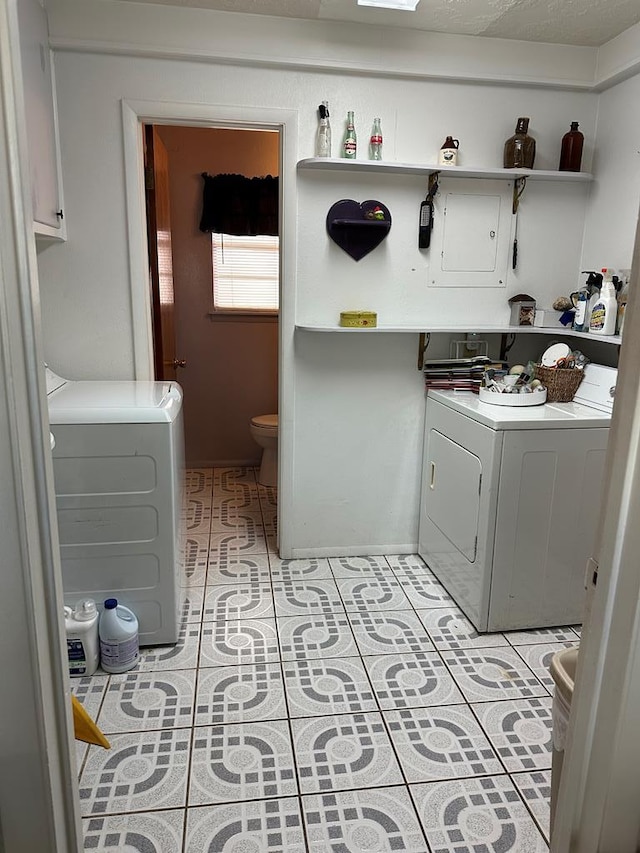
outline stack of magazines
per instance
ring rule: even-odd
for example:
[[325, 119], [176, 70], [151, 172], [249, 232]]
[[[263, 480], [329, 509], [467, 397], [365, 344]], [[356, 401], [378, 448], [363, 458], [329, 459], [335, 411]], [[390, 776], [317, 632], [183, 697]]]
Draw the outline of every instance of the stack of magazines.
[[451, 390], [467, 390], [478, 393], [485, 370], [489, 369], [502, 370], [507, 369], [507, 363], [493, 360], [488, 356], [477, 356], [471, 358], [434, 360], [424, 361], [423, 372], [426, 389]]

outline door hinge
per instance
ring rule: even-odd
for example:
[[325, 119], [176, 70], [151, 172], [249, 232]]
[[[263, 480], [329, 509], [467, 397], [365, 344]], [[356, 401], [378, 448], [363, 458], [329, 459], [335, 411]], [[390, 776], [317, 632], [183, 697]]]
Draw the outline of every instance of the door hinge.
[[145, 167], [145, 190], [151, 191], [155, 189], [155, 185], [154, 172], [153, 167], [149, 165]]
[[586, 586], [591, 585], [595, 587], [597, 585], [599, 565], [591, 556], [587, 561], [586, 578]]
[[479, 480], [478, 493], [480, 496], [481, 492], [482, 480], [482, 475], [480, 475]]

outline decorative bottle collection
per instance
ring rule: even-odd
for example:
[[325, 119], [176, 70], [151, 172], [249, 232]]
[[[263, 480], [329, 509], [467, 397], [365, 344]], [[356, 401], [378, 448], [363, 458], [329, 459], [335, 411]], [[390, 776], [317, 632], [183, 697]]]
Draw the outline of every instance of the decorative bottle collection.
[[[530, 117], [518, 117], [514, 134], [504, 143], [503, 158], [503, 168], [508, 169], [533, 169], [536, 155], [536, 139], [529, 134]], [[558, 171], [581, 171], [584, 138], [577, 121], [571, 121], [569, 130], [562, 138]], [[315, 155], [319, 158], [328, 158], [332, 156], [331, 145], [331, 128], [329, 118], [329, 103], [325, 100], [318, 106], [318, 115], [319, 121], [316, 136]], [[339, 154], [343, 159], [357, 159], [357, 135], [353, 110], [348, 110], [344, 133]], [[437, 154], [437, 164], [441, 166], [458, 166], [460, 144], [458, 139], [447, 135]], [[374, 117], [369, 138], [368, 155], [370, 160], [381, 161], [383, 140], [380, 117]]]
[[520, 117], [517, 121], [516, 129], [514, 135], [505, 141], [503, 164], [505, 168], [525, 168], [532, 169], [534, 164], [536, 149], [536, 144], [535, 139], [528, 134], [528, 128], [530, 119], [527, 117]]
[[343, 143], [343, 147], [342, 156], [347, 159], [356, 159], [357, 145], [357, 139], [354, 121], [354, 111], [347, 111], [347, 120]]
[[583, 134], [578, 130], [579, 122], [571, 122], [570, 130], [562, 137], [560, 162], [559, 167], [559, 171], [568, 171], [579, 172], [581, 167], [581, 163], [584, 138]]
[[447, 136], [438, 154], [438, 164], [456, 166], [457, 162], [459, 145], [459, 141], [449, 136]]
[[328, 101], [323, 101], [318, 108], [319, 118], [319, 124], [317, 132], [316, 147], [316, 156], [320, 158], [327, 158], [331, 157], [331, 130], [329, 118], [329, 108]]
[[382, 146], [383, 140], [380, 119], [380, 117], [374, 118], [370, 139], [370, 144], [369, 153], [370, 159], [378, 161], [382, 160]]

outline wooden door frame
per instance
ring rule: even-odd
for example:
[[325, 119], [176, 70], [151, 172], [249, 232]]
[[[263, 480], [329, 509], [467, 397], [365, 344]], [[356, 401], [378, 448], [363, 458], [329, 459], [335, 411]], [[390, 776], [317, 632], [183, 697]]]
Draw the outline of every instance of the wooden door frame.
[[294, 430], [293, 376], [294, 372], [295, 296], [297, 228], [296, 171], [298, 141], [298, 114], [296, 110], [178, 102], [123, 100], [121, 104], [123, 125], [126, 206], [129, 236], [129, 266], [132, 312], [135, 379], [152, 379], [154, 374], [150, 284], [149, 280], [142, 140], [142, 124], [175, 125], [226, 129], [279, 131], [280, 147], [280, 292], [278, 366], [279, 468], [278, 484], [279, 548], [281, 555], [290, 557], [291, 537]]

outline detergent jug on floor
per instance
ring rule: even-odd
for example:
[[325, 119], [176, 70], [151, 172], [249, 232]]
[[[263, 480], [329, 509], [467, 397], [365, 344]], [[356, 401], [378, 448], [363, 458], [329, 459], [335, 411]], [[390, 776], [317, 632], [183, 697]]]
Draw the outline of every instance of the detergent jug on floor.
[[64, 611], [69, 667], [69, 674], [73, 677], [91, 676], [97, 669], [99, 660], [98, 620], [99, 616], [95, 601], [87, 599], [76, 604], [74, 608], [65, 605]]
[[118, 604], [117, 598], [110, 598], [105, 601], [99, 624], [100, 650], [101, 666], [107, 673], [123, 673], [135, 667], [139, 659], [138, 621], [134, 613], [128, 608]]

